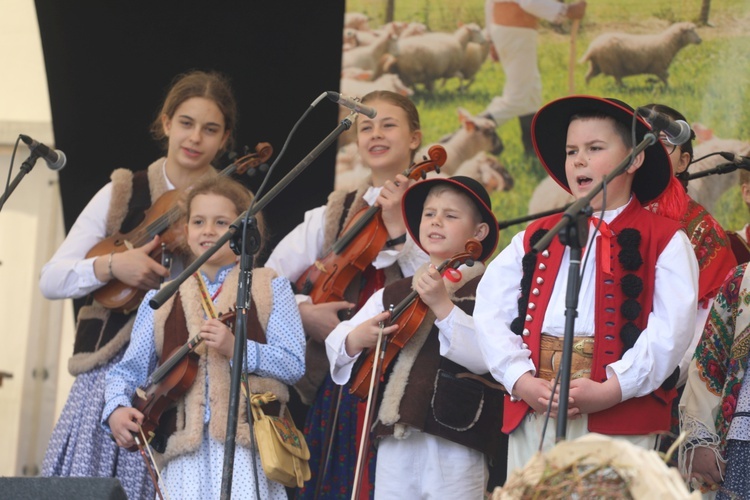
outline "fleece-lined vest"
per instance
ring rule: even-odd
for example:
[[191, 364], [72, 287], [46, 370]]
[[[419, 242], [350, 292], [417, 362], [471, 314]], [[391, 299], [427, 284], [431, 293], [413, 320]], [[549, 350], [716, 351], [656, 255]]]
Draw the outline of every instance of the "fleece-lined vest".
[[[136, 311], [125, 314], [111, 311], [98, 304], [90, 294], [85, 300], [85, 305], [79, 310], [73, 356], [69, 359], [68, 370], [74, 376], [106, 363], [128, 343]], [[164, 157], [149, 165], [147, 170], [134, 173], [127, 169], [117, 169], [111, 174], [112, 188], [112, 195], [106, 222], [106, 235], [110, 236], [118, 232], [126, 233], [136, 228], [145, 216], [145, 211], [161, 196], [168, 191], [166, 180], [163, 174]]]
[[[177, 406], [174, 428], [166, 443], [166, 449], [160, 458], [165, 463], [177, 456], [197, 450], [200, 446], [203, 434], [204, 408], [208, 401], [211, 416], [208, 426], [209, 435], [222, 443], [226, 436], [226, 426], [230, 387], [230, 363], [224, 356], [202, 344], [194, 350], [200, 357], [199, 366], [194, 383]], [[199, 334], [201, 326], [205, 321], [198, 285], [194, 278], [190, 277], [180, 286], [179, 291], [154, 313], [154, 336], [156, 353], [162, 359], [173, 349]], [[253, 269], [252, 292], [252, 305], [247, 326], [249, 339], [265, 342], [265, 333], [273, 304], [271, 281], [276, 277], [275, 271], [266, 268]], [[239, 273], [236, 267], [228, 273], [223, 285], [224, 292], [219, 295], [215, 304], [216, 313], [224, 313], [234, 306]], [[276, 395], [282, 404], [288, 403], [288, 390], [285, 384], [273, 379], [249, 376], [248, 381], [252, 393], [271, 391]], [[250, 439], [246, 398], [240, 395], [237, 433], [237, 443], [246, 447], [250, 447]], [[210, 381], [206, 385], [206, 375]]]
[[[329, 195], [326, 207], [324, 227], [323, 255], [327, 255], [336, 241], [341, 235], [343, 231], [353, 220], [360, 211], [370, 207], [363, 197], [371, 184], [369, 177], [357, 190], [349, 192], [342, 190], [335, 191]], [[310, 338], [306, 346], [306, 365], [305, 374], [294, 386], [304, 404], [312, 404], [318, 389], [324, 380], [329, 370], [329, 364], [324, 345]], [[382, 270], [376, 270], [371, 266], [358, 279], [354, 279], [344, 293], [345, 299], [351, 303], [358, 304], [361, 293], [364, 287], [369, 284], [372, 292], [403, 277], [398, 263], [394, 264]], [[381, 273], [381, 286], [372, 287], [377, 273]]]
[[[652, 307], [657, 259], [680, 226], [677, 222], [656, 215], [642, 208], [634, 197], [625, 210], [608, 225], [615, 235], [609, 240], [613, 276], [602, 271], [602, 235], [597, 236], [595, 311], [595, 342], [590, 379], [602, 383], [607, 379], [606, 366], [620, 359], [625, 351], [632, 347], [645, 327]], [[524, 269], [519, 300], [519, 315], [510, 327], [517, 335], [522, 335], [531, 352], [531, 358], [535, 366], [539, 367], [541, 328], [565, 249], [556, 237], [548, 248], [535, 259], [530, 252], [532, 246], [542, 235], [559, 221], [562, 215], [555, 215], [532, 223], [526, 230], [524, 244], [527, 254], [523, 260]], [[674, 387], [677, 378], [673, 375], [661, 387], [649, 395], [627, 400], [603, 411], [588, 414], [589, 431], [612, 435], [639, 435], [669, 430], [671, 403], [676, 395]], [[506, 395], [503, 431], [509, 434], [518, 426], [530, 408], [524, 401], [513, 401]]]
[[[502, 414], [502, 394], [489, 375], [482, 377], [441, 356], [438, 329], [434, 324], [435, 316], [430, 310], [421, 325], [393, 362], [392, 367], [387, 374], [378, 412], [378, 423], [375, 430], [377, 436], [393, 435], [397, 438], [404, 438], [407, 426], [474, 449], [494, 457], [500, 447], [507, 447], [507, 436], [502, 435], [498, 423]], [[477, 285], [484, 270], [483, 264], [477, 263], [472, 267], [463, 269], [463, 278], [458, 284], [446, 283], [453, 303], [468, 315], [473, 313]], [[383, 303], [396, 305], [412, 291], [413, 282], [427, 268], [423, 267], [411, 278], [405, 278], [385, 287], [383, 295]]]

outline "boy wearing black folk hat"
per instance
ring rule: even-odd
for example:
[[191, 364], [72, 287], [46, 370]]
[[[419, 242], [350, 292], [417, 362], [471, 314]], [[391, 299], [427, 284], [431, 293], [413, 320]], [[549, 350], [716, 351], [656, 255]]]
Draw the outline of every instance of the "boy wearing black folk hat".
[[[505, 455], [506, 438], [501, 435], [498, 423], [502, 414], [502, 394], [489, 376], [483, 378], [478, 375], [488, 372], [476, 343], [472, 315], [476, 286], [484, 270], [483, 262], [491, 256], [498, 242], [498, 228], [487, 192], [478, 182], [466, 176], [423, 180], [410, 188], [401, 200], [408, 233], [430, 257], [430, 263], [419, 269], [413, 278], [403, 279], [376, 292], [351, 320], [342, 322], [325, 340], [333, 381], [343, 385], [357, 374], [359, 366], [356, 362], [363, 350], [375, 347], [381, 322], [388, 324], [390, 304], [397, 305], [414, 290], [429, 310], [414, 334], [387, 369], [376, 408], [374, 435], [379, 438], [374, 498], [482, 498], [488, 480], [486, 456]], [[466, 244], [471, 238], [481, 241], [481, 250], [473, 266], [461, 265], [441, 273], [437, 270], [443, 262], [466, 250]], [[383, 335], [402, 335], [398, 328], [406, 314], [395, 319], [394, 325], [383, 327]]]
[[[676, 367], [690, 344], [695, 318], [699, 270], [690, 243], [678, 223], [647, 211], [641, 205], [654, 199], [666, 188], [672, 172], [665, 148], [658, 142], [636, 156], [625, 173], [612, 180], [591, 202], [595, 217], [589, 224], [589, 238], [583, 259], [572, 363], [566, 438], [573, 439], [589, 432], [620, 436], [644, 447], [655, 448], [656, 433], [669, 430], [671, 401], [675, 398]], [[510, 391], [504, 406], [503, 432], [509, 433], [508, 471], [524, 465], [538, 449], [547, 406], [552, 397], [551, 418], [557, 418], [558, 396], [550, 391], [562, 357], [568, 271], [570, 251], [554, 238], [548, 249], [536, 256], [529, 249], [563, 217], [559, 214], [536, 221], [513, 238], [512, 242], [489, 266], [479, 286], [474, 315], [479, 345], [492, 375]], [[634, 150], [631, 135], [633, 109], [619, 101], [587, 96], [573, 96], [550, 102], [536, 114], [532, 127], [535, 150], [549, 174], [564, 188], [578, 199], [584, 196]], [[554, 445], [556, 424], [551, 422], [544, 437], [544, 450]], [[650, 128], [637, 118], [635, 140], [640, 141]]]

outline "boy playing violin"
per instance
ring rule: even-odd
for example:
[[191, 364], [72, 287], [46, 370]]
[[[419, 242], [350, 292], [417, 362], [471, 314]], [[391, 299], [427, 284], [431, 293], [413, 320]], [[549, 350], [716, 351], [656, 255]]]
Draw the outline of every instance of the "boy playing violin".
[[[488, 478], [485, 454], [492, 456], [504, 443], [496, 423], [501, 415], [501, 393], [494, 384], [488, 384], [477, 374], [488, 372], [483, 362], [469, 362], [477, 356], [467, 356], [467, 352], [478, 353], [472, 317], [475, 289], [484, 270], [484, 261], [491, 256], [498, 242], [498, 228], [487, 192], [473, 178], [459, 177], [430, 179], [416, 184], [405, 192], [402, 203], [407, 230], [416, 243], [429, 255], [431, 261], [418, 269], [413, 278], [399, 280], [374, 293], [354, 317], [339, 324], [325, 340], [333, 380], [339, 384], [346, 384], [355, 372], [363, 350], [374, 348], [381, 330], [386, 337], [413, 334], [385, 371], [382, 393], [373, 395], [374, 435], [379, 438], [375, 480], [375, 498], [482, 498]], [[426, 315], [414, 332], [405, 332], [399, 318], [390, 319], [389, 306], [401, 303], [413, 290], [418, 292], [414, 302], [422, 301], [427, 307]], [[481, 240], [481, 249], [471, 257], [467, 254], [467, 240]], [[455, 257], [454, 261], [441, 276], [443, 264]], [[468, 260], [477, 260], [470, 266], [463, 263]]]

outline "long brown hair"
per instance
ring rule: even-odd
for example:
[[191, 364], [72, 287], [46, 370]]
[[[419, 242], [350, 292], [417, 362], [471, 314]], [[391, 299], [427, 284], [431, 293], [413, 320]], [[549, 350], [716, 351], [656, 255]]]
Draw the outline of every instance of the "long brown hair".
[[175, 76], [165, 98], [162, 107], [150, 128], [153, 138], [165, 144], [167, 139], [163, 129], [162, 116], [167, 116], [170, 120], [179, 106], [188, 99], [195, 97], [202, 97], [213, 101], [217, 106], [223, 115], [225, 124], [225, 131], [229, 132], [228, 137], [223, 149], [219, 151], [218, 156], [226, 150], [231, 149], [234, 143], [234, 130], [237, 122], [238, 114], [236, 100], [228, 78], [224, 75], [213, 71], [208, 72], [197, 70]]

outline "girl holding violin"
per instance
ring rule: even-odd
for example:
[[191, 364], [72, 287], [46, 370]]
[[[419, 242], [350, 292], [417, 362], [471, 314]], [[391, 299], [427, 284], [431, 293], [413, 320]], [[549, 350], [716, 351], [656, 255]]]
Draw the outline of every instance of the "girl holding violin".
[[[230, 363], [234, 348], [234, 334], [217, 316], [235, 305], [239, 271], [236, 257], [227, 242], [202, 265], [199, 271], [180, 286], [177, 294], [154, 312], [147, 303], [156, 291], [148, 292], [137, 313], [130, 343], [123, 357], [108, 373], [106, 379], [105, 404], [101, 419], [109, 428], [117, 444], [126, 448], [133, 446], [145, 419], [159, 419], [160, 428], [170, 429], [162, 457], [165, 464], [162, 474], [166, 491], [170, 498], [193, 499], [220, 498], [230, 381]], [[289, 281], [267, 268], [253, 269], [252, 304], [249, 315], [246, 360], [251, 393], [273, 392], [282, 404], [288, 401], [287, 384], [294, 384], [304, 374], [304, 332]], [[226, 177], [214, 177], [200, 181], [187, 194], [186, 242], [192, 254], [199, 256], [213, 246], [231, 224], [250, 205], [251, 195], [242, 185]], [[165, 361], [174, 350], [199, 335], [202, 341], [194, 351], [200, 358], [196, 363], [195, 379], [183, 395], [177, 397], [176, 415], [146, 415], [130, 405], [136, 387], [143, 386], [156, 364]], [[286, 499], [287, 495], [284, 486], [269, 479], [264, 475], [258, 450], [251, 450], [246, 400], [242, 395], [232, 485], [232, 498], [256, 498], [255, 469], [261, 498]], [[172, 418], [171, 424], [162, 420]]]
[[410, 276], [428, 258], [407, 234], [400, 206], [402, 194], [414, 181], [401, 174], [411, 165], [422, 140], [418, 111], [409, 99], [390, 91], [374, 91], [363, 97], [362, 103], [376, 110], [377, 116], [372, 119], [358, 114], [355, 123], [359, 156], [371, 171], [370, 179], [353, 192], [335, 191], [329, 197], [327, 205], [308, 211], [300, 224], [279, 243], [265, 264], [293, 281], [298, 281], [310, 267], [324, 268], [326, 261], [320, 262], [341, 239], [342, 235], [351, 233], [348, 227], [355, 224], [362, 212], [373, 206], [379, 206], [379, 226], [375, 231], [367, 227], [354, 238], [369, 238], [373, 231], [382, 233], [379, 245], [365, 245], [376, 251], [371, 263], [367, 262], [363, 272], [357, 272], [342, 298], [331, 297], [314, 304], [310, 297], [317, 290], [298, 290], [297, 300], [308, 340], [305, 377], [295, 386], [303, 402], [311, 405], [304, 429], [311, 455], [310, 463], [312, 478], [299, 493], [299, 498], [349, 498], [357, 452], [357, 420], [359, 399], [340, 389], [330, 379], [323, 343], [329, 332], [340, 322], [339, 315], [353, 312], [377, 289], [404, 276]]
[[[408, 188], [403, 198], [403, 211], [409, 234], [429, 254], [430, 262], [419, 269], [413, 277], [397, 281], [374, 293], [352, 319], [341, 322], [325, 340], [333, 380], [340, 384], [359, 379], [362, 370], [377, 370], [383, 374], [381, 389], [367, 396], [374, 412], [373, 436], [379, 439], [375, 481], [375, 498], [483, 498], [488, 477], [486, 456], [493, 457], [505, 447], [498, 425], [502, 412], [502, 393], [486, 374], [487, 367], [472, 361], [479, 352], [472, 318], [475, 290], [484, 270], [483, 262], [491, 256], [498, 242], [498, 228], [487, 192], [477, 181], [463, 176], [429, 179]], [[388, 366], [372, 368], [372, 357], [362, 353], [377, 346], [379, 336], [384, 344], [384, 360], [390, 360]], [[422, 312], [416, 321], [411, 320], [418, 310]]]
[[[130, 499], [152, 497], [154, 490], [141, 458], [136, 453], [122, 453], [98, 424], [104, 402], [104, 377], [108, 368], [120, 359], [129, 340], [136, 311], [116, 311], [105, 308], [91, 295], [114, 279], [142, 290], [157, 288], [161, 280], [170, 276], [170, 270], [149, 256], [162, 244], [159, 235], [140, 247], [88, 258], [87, 254], [96, 244], [117, 233], [125, 234], [134, 229], [154, 202], [170, 190], [187, 188], [203, 176], [216, 175], [211, 163], [231, 144], [237, 113], [234, 95], [227, 79], [218, 73], [195, 71], [176, 77], [151, 128], [154, 138], [164, 144], [166, 154], [136, 174], [126, 168], [113, 171], [110, 182], [95, 195], [79, 216], [62, 244], [41, 272], [40, 287], [45, 297], [55, 299], [87, 297], [84, 305], [79, 312], [73, 356], [69, 362], [69, 370], [76, 379], [51, 437], [42, 469], [43, 476], [85, 476], [118, 477]], [[179, 272], [179, 266], [173, 266], [173, 272]]]

